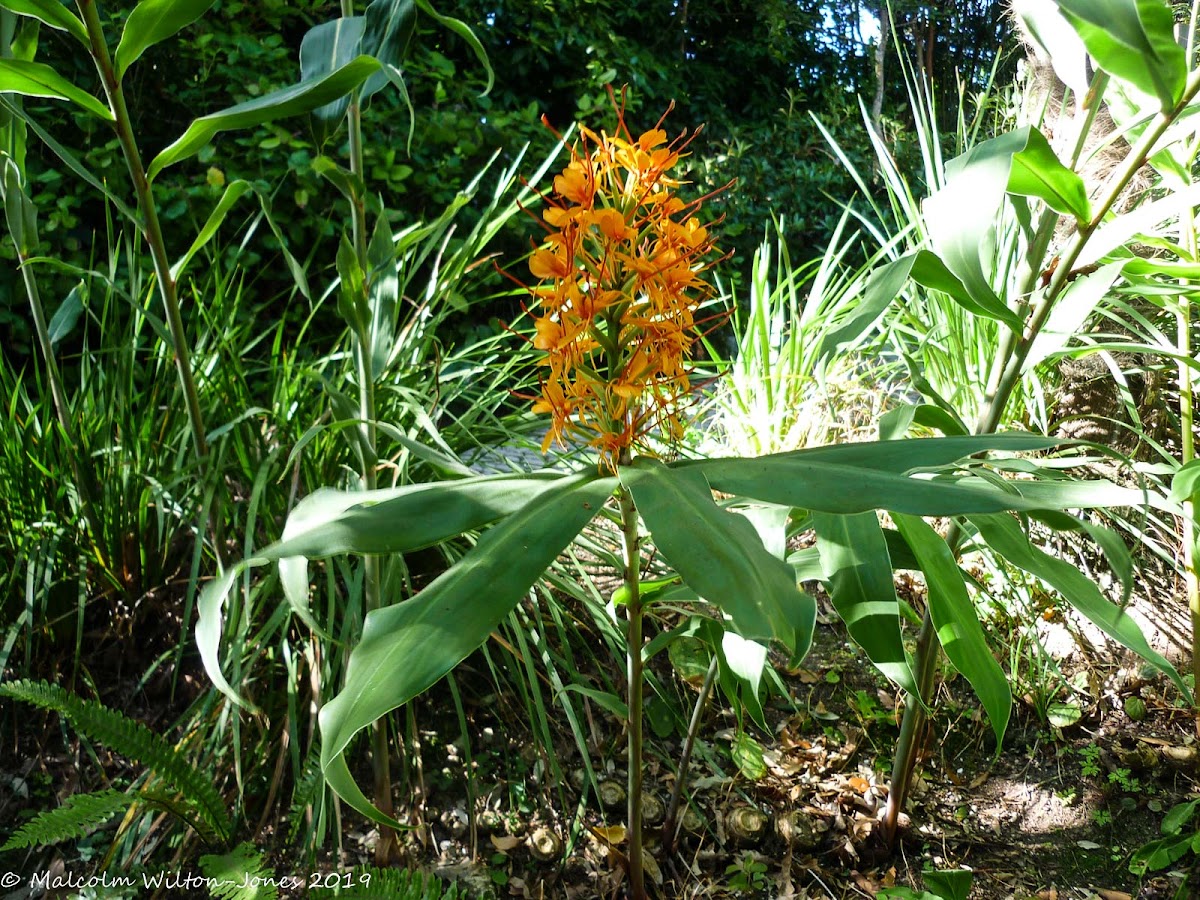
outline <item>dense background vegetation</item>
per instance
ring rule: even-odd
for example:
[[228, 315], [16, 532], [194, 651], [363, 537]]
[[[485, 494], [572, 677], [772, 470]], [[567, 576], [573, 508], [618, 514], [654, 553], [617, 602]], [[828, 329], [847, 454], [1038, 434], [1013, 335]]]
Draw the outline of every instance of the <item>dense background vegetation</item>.
[[[764, 895], [792, 879], [793, 837], [808, 828], [808, 871], [871, 864], [893, 850], [943, 652], [953, 665], [955, 734], [993, 763], [1011, 719], [1023, 718], [1074, 767], [1069, 726], [1088, 716], [1145, 720], [1150, 701], [1170, 745], [1191, 685], [1125, 611], [1144, 571], [1185, 585], [1200, 625], [1190, 283], [1200, 251], [1189, 192], [1199, 144], [1190, 116], [1200, 84], [1162, 3], [1113, 0], [1124, 44], [1078, 0], [1039, 5], [1075, 17], [1057, 33], [1085, 64], [1070, 85], [1102, 95], [1112, 115], [1071, 119], [1051, 78], [1017, 77], [1018, 46], [1004, 2], [868, 3], [857, 0], [465, 0], [443, 10], [465, 24], [458, 32], [420, 3], [372, 3], [415, 15], [402, 43], [370, 51], [401, 66], [404, 89], [375, 92], [322, 142], [307, 114], [223, 132], [141, 177], [198, 118], [294, 85], [302, 41], [357, 4], [168, 0], [81, 7], [63, 30], [34, 26], [30, 13], [64, 25], [56, 0], [0, 0], [0, 183], [14, 277], [0, 283], [0, 673], [0, 697], [59, 714], [58, 721], [1, 708], [13, 795], [13, 866], [45, 863], [31, 847], [79, 838], [70, 865], [146, 873], [170, 859], [237, 874], [345, 865], [372, 847], [379, 862], [427, 861], [441, 837], [498, 891], [528, 873], [562, 888], [625, 877], [610, 844], [643, 858], [620, 822], [620, 769], [630, 777], [625, 822], [640, 820], [639, 755], [660, 793], [694, 790], [737, 784], [742, 800], [710, 799], [698, 840], [717, 840], [714, 896]], [[618, 129], [617, 96], [630, 129], [704, 130], [679, 165], [693, 209], [652, 191], [621, 206], [632, 275], [604, 288], [596, 255], [558, 271], [538, 216], [545, 201], [596, 213], [554, 181], [572, 128]], [[564, 358], [594, 402], [645, 397], [652, 364], [694, 348], [691, 385], [672, 379], [664, 408], [704, 427], [637, 440], [660, 464], [608, 449], [598, 470], [588, 447], [542, 443]], [[1134, 651], [1149, 667], [1102, 690], [1042, 647], [1048, 621]], [[1185, 801], [1167, 819], [1169, 850], [1113, 846], [1108, 862], [1125, 878], [1182, 858], [1200, 802]], [[152, 33], [163, 9], [178, 16], [128, 69], [117, 105], [97, 35]], [[800, 817], [777, 761], [796, 751], [831, 794]], [[585, 316], [585, 359], [554, 340], [588, 297], [617, 311]], [[368, 759], [378, 806], [413, 826], [399, 836], [364, 825]], [[559, 309], [520, 286], [535, 279], [584, 291]], [[1115, 764], [1108, 779], [1138, 811], [1139, 781]], [[816, 696], [845, 680], [846, 728]], [[789, 860], [771, 883], [762, 844], [779, 838]], [[624, 405], [594, 433], [623, 440]], [[675, 860], [672, 807], [657, 858]], [[873, 753], [842, 772], [867, 731]], [[1176, 9], [1194, 41], [1200, 11]], [[791, 825], [763, 838], [767, 810]], [[1095, 146], [1112, 147], [1107, 167], [1086, 160]], [[309, 83], [346, 76], [341, 59]], [[1056, 454], [1063, 435], [1094, 440]], [[1185, 799], [1173, 782], [1157, 802]], [[669, 882], [694, 887], [686, 865]], [[674, 298], [650, 316], [638, 304]]]
[[[903, 79], [894, 60], [877, 70], [878, 9], [868, 3], [764, 0], [691, 4], [661, 1], [635, 4], [594, 0], [547, 0], [543, 2], [458, 3], [452, 13], [471, 25], [496, 69], [496, 84], [485, 96], [485, 74], [467, 44], [422, 16], [406, 68], [413, 112], [391, 90], [374, 96], [364, 117], [367, 174], [398, 224], [437, 215], [495, 152], [508, 161], [527, 142], [539, 159], [557, 143], [542, 118], [558, 131], [605, 113], [608, 89], [627, 85], [631, 120], [649, 127], [673, 103], [672, 130], [704, 128], [704, 139], [693, 146], [692, 179], [710, 190], [736, 179], [739, 188], [721, 199], [723, 245], [737, 256], [730, 273], [744, 273], [772, 215], [788, 222], [788, 241], [798, 262], [818, 256], [829, 241], [843, 203], [853, 202], [856, 186], [813, 123], [814, 115], [837, 137], [855, 165], [869, 171], [872, 154], [858, 103], [880, 104], [879, 126], [898, 161], [916, 171], [917, 158]], [[161, 149], [197, 117], [295, 82], [300, 41], [313, 25], [336, 16], [337, 2], [220, 1], [176, 42], [151, 47], [124, 87], [146, 156]], [[155, 184], [172, 251], [181, 254], [229, 179], [246, 178], [263, 184], [291, 246], [320, 266], [330, 265], [345, 207], [319, 202], [322, 186], [310, 163], [320, 153], [344, 150], [344, 129], [319, 148], [305, 119], [300, 118], [219, 136], [199, 157], [169, 172]], [[1002, 1], [898, 5], [895, 35], [937, 87], [939, 121], [953, 130], [962, 91], [968, 109], [998, 63], [997, 78], [1005, 82], [1016, 64]], [[45, 251], [85, 266], [104, 242], [106, 214], [101, 197], [69, 189], [72, 173], [36, 140], [29, 163], [34, 199], [45, 212], [41, 229]], [[117, 141], [96, 121], [59, 103], [37, 101], [30, 107], [44, 127], [125, 196], [128, 188]], [[97, 86], [95, 74], [63, 33], [43, 28], [38, 56], [83, 85]], [[9, 330], [8, 353], [29, 352], [31, 335], [18, 282], [0, 284], [0, 323]], [[495, 246], [507, 261], [527, 252], [531, 228], [517, 219]], [[255, 293], [264, 300], [288, 291], [288, 282], [268, 272], [256, 280]], [[251, 245], [268, 260], [275, 240], [263, 228]], [[126, 12], [118, 4], [108, 8], [108, 26], [118, 29]], [[62, 280], [50, 296], [64, 296], [71, 282]]]

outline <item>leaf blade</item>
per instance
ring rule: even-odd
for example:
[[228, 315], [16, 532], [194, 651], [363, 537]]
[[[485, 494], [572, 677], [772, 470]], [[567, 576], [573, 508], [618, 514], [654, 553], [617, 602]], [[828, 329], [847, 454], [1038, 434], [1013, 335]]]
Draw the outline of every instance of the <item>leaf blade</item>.
[[126, 71], [149, 47], [172, 36], [204, 15], [216, 0], [141, 0], [129, 14], [114, 56], [114, 63], [118, 80], [122, 79]]

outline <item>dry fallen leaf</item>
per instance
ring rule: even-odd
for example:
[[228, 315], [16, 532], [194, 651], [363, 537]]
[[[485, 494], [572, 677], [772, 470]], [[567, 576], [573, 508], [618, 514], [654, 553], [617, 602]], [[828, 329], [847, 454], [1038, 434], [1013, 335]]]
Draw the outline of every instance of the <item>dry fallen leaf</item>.
[[1128, 892], [1103, 889], [1098, 889], [1097, 894], [1100, 900], [1132, 900], [1132, 896]]
[[624, 842], [627, 837], [627, 831], [624, 825], [613, 825], [611, 826], [594, 826], [589, 829], [594, 836], [604, 843], [610, 846], [615, 846]]
[[495, 849], [501, 852], [509, 852], [521, 844], [521, 839], [510, 835], [499, 837], [491, 834], [490, 839]]

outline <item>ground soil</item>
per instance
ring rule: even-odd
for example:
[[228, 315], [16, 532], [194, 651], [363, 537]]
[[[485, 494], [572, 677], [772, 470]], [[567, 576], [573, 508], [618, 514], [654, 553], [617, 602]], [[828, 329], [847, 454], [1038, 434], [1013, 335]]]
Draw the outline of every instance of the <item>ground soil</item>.
[[[798, 669], [774, 659], [782, 688], [767, 692], [765, 730], [747, 722], [718, 691], [706, 712], [688, 782], [693, 810], [674, 853], [666, 853], [650, 828], [651, 881], [657, 898], [870, 898], [891, 887], [922, 888], [924, 869], [966, 868], [974, 874], [970, 898], [1200, 898], [1200, 877], [1191, 853], [1161, 871], [1138, 877], [1128, 868], [1133, 851], [1157, 837], [1166, 811], [1197, 794], [1200, 766], [1195, 721], [1166, 679], [1053, 606], [1034, 611], [1037, 629], [1024, 629], [1026, 647], [1014, 649], [1016, 705], [1001, 751], [965, 680], [945, 671], [935, 715], [922, 739], [923, 755], [902, 839], [891, 854], [879, 846], [878, 828], [897, 731], [899, 696], [848, 640], [841, 624], [823, 599], [814, 648]], [[495, 687], [511, 645], [498, 633], [488, 660], [473, 656], [457, 674], [471, 741], [464, 741], [451, 698], [443, 686], [420, 700], [413, 717], [421, 765], [400, 766], [401, 807], [418, 827], [403, 836], [405, 862], [458, 882], [459, 897], [624, 898], [624, 806], [599, 802], [586, 770], [575, 735], [551, 707], [544, 727], [532, 728], [527, 705]], [[6, 718], [16, 726], [0, 753], [0, 834], [6, 834], [36, 809], [54, 805], [76, 790], [96, 789], [96, 762], [113, 778], [136, 772], [127, 762], [102, 752], [89, 760], [85, 747], [52, 716], [39, 714]], [[625, 781], [624, 725], [598, 703], [586, 701], [579, 729], [598, 783], [606, 793]], [[103, 832], [78, 844], [0, 855], [0, 867], [18, 871], [94, 871], [105, 849]], [[670, 796], [683, 731], [667, 718], [661, 736], [651, 735], [645, 772], [647, 791], [661, 803]], [[341, 859], [325, 854], [302, 866], [328, 869], [369, 862], [379, 834], [370, 825], [346, 813]], [[300, 857], [283, 843], [288, 803], [284, 799], [261, 826], [255, 843], [268, 850], [277, 874], [293, 872]], [[1179, 602], [1149, 603], [1143, 596], [1138, 612], [1156, 647], [1177, 653]], [[698, 691], [681, 682], [662, 653], [653, 664], [677, 719], [685, 722]], [[742, 732], [763, 750], [761, 772], [730, 758]], [[762, 837], [738, 836], [735, 819], [750, 807], [767, 816]], [[144, 720], [164, 722], [167, 709], [149, 709], [144, 690], [128, 712]], [[1021, 631], [1001, 616], [992, 625], [1001, 648], [1011, 645]], [[597, 687], [605, 683], [602, 672], [582, 672]], [[180, 890], [159, 896], [205, 896]], [[199, 675], [193, 671], [184, 680], [194, 689]], [[564, 613], [581, 613], [560, 597]], [[666, 613], [657, 626], [674, 624]]]

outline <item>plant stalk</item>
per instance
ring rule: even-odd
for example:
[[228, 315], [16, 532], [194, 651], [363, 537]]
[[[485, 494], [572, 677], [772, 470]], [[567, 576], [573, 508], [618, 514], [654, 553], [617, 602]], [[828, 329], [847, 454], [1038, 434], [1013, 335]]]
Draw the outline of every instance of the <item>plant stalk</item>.
[[[368, 324], [366, 333], [354, 332], [356, 366], [359, 384], [361, 441], [363, 456], [361, 483], [366, 492], [377, 488], [377, 447], [375, 381], [371, 352], [372, 340]], [[372, 764], [376, 807], [387, 816], [394, 814], [387, 719], [376, 720], [372, 727]], [[361, 106], [358, 94], [356, 90], [350, 94], [348, 109], [349, 164], [351, 171], [361, 183], [365, 180], [361, 120]], [[367, 231], [365, 198], [354, 196], [351, 205], [353, 246], [359, 265], [369, 281], [371, 273], [367, 250]], [[380, 559], [369, 555], [364, 557], [364, 603], [366, 613], [382, 606]], [[390, 829], [381, 827], [380, 839], [375, 851], [375, 863], [380, 866], [387, 866], [392, 862], [397, 850], [396, 834]], [[353, 0], [340, 0], [342, 17], [354, 15]]]
[[[628, 774], [627, 790], [628, 806], [628, 852], [631, 900], [646, 900], [643, 859], [642, 809], [643, 711], [643, 611], [640, 593], [640, 556], [637, 512], [631, 493], [622, 486], [618, 491], [625, 556], [623, 578], [627, 593], [628, 635], [627, 639], [628, 754], [627, 764]], [[630, 461], [627, 449], [622, 454], [619, 465], [628, 465]]]
[[693, 710], [681, 755], [677, 775], [663, 823], [661, 841], [665, 857], [675, 852], [677, 841], [677, 816], [696, 739], [719, 667], [719, 656], [714, 653]]
[[85, 452], [75, 427], [62, 378], [54, 353], [35, 275], [22, 248], [17, 247], [18, 261], [34, 321], [35, 330], [50, 382], [52, 397], [59, 424], [68, 443], [68, 458], [78, 491], [84, 518], [90, 531], [93, 549], [101, 566], [107, 569], [112, 564], [102, 544], [103, 538], [91, 477], [85, 478], [78, 460], [78, 454]]
[[[1190, 74], [1182, 96], [1175, 108], [1159, 113], [1110, 180], [1089, 221], [1080, 223], [1077, 233], [1062, 254], [1058, 265], [1041, 299], [1034, 307], [1021, 334], [1005, 335], [1001, 345], [1003, 352], [997, 358], [1001, 373], [973, 430], [976, 435], [993, 433], [997, 429], [1009, 400], [1022, 374], [1035, 340], [1048, 319], [1056, 302], [1070, 282], [1073, 269], [1088, 241], [1133, 178], [1146, 162], [1155, 144], [1200, 90], [1200, 70]], [[883, 835], [889, 846], [895, 846], [900, 813], [903, 809], [916, 759], [916, 739], [925, 721], [927, 708], [931, 699], [939, 649], [927, 603], [915, 649], [919, 698], [911, 698], [905, 707], [894, 762], [894, 768], [882, 825]], [[953, 526], [946, 540], [956, 557], [965, 538], [960, 528]], [[1194, 627], [1200, 620], [1200, 592], [1198, 588], [1192, 614]]]
[[115, 72], [94, 0], [78, 0], [78, 6], [90, 39], [89, 50], [101, 79], [109, 107], [115, 118], [114, 126], [133, 184], [142, 218], [142, 230], [151, 254], [172, 340], [178, 375], [184, 395], [194, 448], [199, 460], [202, 476], [207, 472], [208, 443], [178, 299], [177, 285], [172, 275], [151, 186], [147, 178], [134, 135], [121, 83]]

